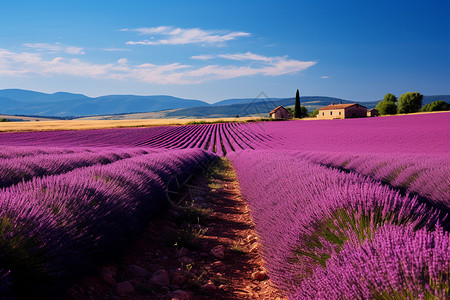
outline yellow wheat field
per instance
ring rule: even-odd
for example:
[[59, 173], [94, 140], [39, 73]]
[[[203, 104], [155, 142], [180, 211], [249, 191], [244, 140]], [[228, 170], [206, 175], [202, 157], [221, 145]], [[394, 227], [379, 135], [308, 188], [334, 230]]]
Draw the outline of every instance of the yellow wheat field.
[[220, 121], [229, 122], [244, 122], [250, 120], [256, 120], [260, 118], [247, 118], [238, 118], [196, 119], [142, 119], [120, 120], [63, 120], [41, 121], [13, 122], [0, 122], [0, 132], [12, 132], [35, 131], [73, 130], [99, 129], [112, 128], [139, 127], [165, 126], [170, 125], [170, 126], [183, 125], [192, 122], [216, 122]]

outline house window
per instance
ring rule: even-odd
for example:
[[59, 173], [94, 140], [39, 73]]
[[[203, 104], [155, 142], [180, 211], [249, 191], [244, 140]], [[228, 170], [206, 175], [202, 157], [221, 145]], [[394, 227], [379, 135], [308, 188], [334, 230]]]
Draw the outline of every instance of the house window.
[[339, 115], [341, 115], [341, 112], [339, 112]]
[[322, 112], [322, 116], [324, 116], [324, 112]]
[[332, 111], [330, 111], [330, 115], [332, 115]]

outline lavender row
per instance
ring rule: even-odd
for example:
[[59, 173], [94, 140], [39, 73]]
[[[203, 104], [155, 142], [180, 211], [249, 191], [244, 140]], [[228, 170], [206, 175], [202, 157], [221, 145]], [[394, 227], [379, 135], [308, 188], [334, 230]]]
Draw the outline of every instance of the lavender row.
[[394, 154], [360, 154], [338, 153], [311, 152], [306, 154], [298, 154], [303, 158], [307, 158], [317, 163], [341, 168], [359, 173], [387, 183], [397, 188], [401, 188], [419, 195], [430, 200], [435, 203], [443, 205], [450, 209], [450, 156], [446, 156], [442, 155], [438, 156], [413, 154], [408, 155]]
[[29, 157], [39, 155], [53, 155], [64, 154], [85, 152], [90, 150], [86, 148], [63, 148], [42, 146], [38, 147], [39, 146], [0, 146], [0, 159], [4, 159], [22, 157]]
[[300, 120], [285, 122], [270, 122], [250, 124], [249, 130], [255, 129], [275, 137], [284, 138], [275, 144], [280, 149], [286, 149], [305, 152], [309, 151], [330, 152], [339, 152], [357, 154], [409, 154], [432, 155], [436, 156], [447, 155], [450, 148], [450, 140], [448, 136], [450, 120], [450, 111], [441, 113], [385, 117], [381, 118], [366, 118], [338, 120], [324, 120], [304, 121]]
[[374, 235], [373, 239], [365, 241], [362, 245], [355, 245], [347, 242], [340, 252], [329, 260], [325, 269], [318, 269], [313, 276], [303, 281], [291, 298], [296, 299], [411, 299], [449, 299], [450, 241], [449, 234], [438, 227], [435, 231], [431, 232], [424, 230], [413, 231], [410, 227], [402, 226], [384, 226]]
[[199, 148], [215, 152], [223, 152], [223, 148], [228, 153], [245, 149], [261, 149], [270, 148], [287, 149], [301, 151], [340, 152], [356, 154], [385, 153], [396, 154], [400, 153], [429, 154], [437, 156], [447, 155], [450, 145], [447, 136], [450, 119], [450, 113], [431, 114], [360, 119], [338, 120], [274, 122], [261, 122], [249, 124], [233, 123], [159, 127], [70, 131], [13, 133], [0, 133], [0, 145], [18, 146], [87, 147], [96, 147], [115, 146], [126, 147], [140, 145], [146, 145], [157, 148]]
[[252, 126], [252, 124], [234, 123], [220, 123], [216, 124], [192, 125], [168, 127], [113, 129], [70, 131], [13, 133], [0, 134], [0, 145], [21, 146], [25, 145], [37, 147], [41, 146], [62, 147], [123, 147], [140, 146], [156, 148], [182, 149], [191, 148], [200, 148], [223, 156], [228, 153], [248, 149], [268, 148], [271, 143], [278, 139], [265, 132], [264, 125], [258, 126]]
[[146, 141], [138, 144], [140, 146], [145, 146], [159, 148], [183, 149], [186, 148], [199, 148], [216, 153], [221, 156], [225, 156], [228, 153], [249, 149], [264, 148], [268, 148], [270, 143], [275, 140], [272, 136], [268, 135], [263, 132], [263, 127], [252, 127], [248, 124], [234, 123], [217, 123], [219, 124], [191, 125], [175, 127], [158, 135], [157, 135]]
[[[427, 207], [419, 202], [416, 197], [404, 196], [381, 183], [355, 173], [347, 173], [325, 167], [299, 158], [293, 153], [286, 151], [261, 150], [261, 151], [242, 151], [229, 156], [237, 173], [242, 194], [249, 203], [256, 226], [263, 248], [263, 255], [267, 263], [272, 280], [291, 295], [295, 295], [306, 279], [314, 277], [320, 271], [324, 269], [328, 270], [328, 262], [336, 257], [348, 244], [357, 248], [366, 242], [377, 238], [377, 232], [386, 226], [394, 225], [400, 227], [406, 227], [410, 230], [433, 230], [439, 222], [448, 229], [448, 219], [439, 210]], [[418, 256], [423, 254], [424, 249], [418, 249]], [[376, 262], [379, 257], [375, 256], [370, 258]], [[441, 247], [444, 245], [436, 245], [432, 247]], [[403, 246], [399, 244], [394, 247]]]
[[14, 278], [13, 285], [15, 290], [39, 291], [43, 298], [46, 289], [45, 285], [51, 282], [54, 287], [63, 286], [75, 276], [81, 274], [112, 253], [126, 247], [130, 240], [138, 234], [149, 219], [159, 214], [167, 206], [166, 189], [174, 176], [186, 176], [211, 160], [213, 155], [199, 150], [171, 150], [133, 157], [106, 165], [99, 165], [78, 169], [65, 174], [33, 179], [0, 191], [0, 269], [9, 270], [8, 278]]
[[34, 132], [0, 133], [0, 145], [9, 146], [21, 146], [25, 145], [29, 146], [76, 147], [106, 147], [110, 146], [115, 147], [129, 147], [153, 137], [171, 129], [173, 127], [165, 126], [142, 128], [126, 128], [108, 129], [86, 130], [60, 131]]
[[108, 164], [123, 159], [132, 157], [138, 155], [146, 154], [149, 152], [142, 149], [112, 150], [106, 150], [100, 149], [94, 152], [90, 151], [61, 154], [46, 154], [13, 158], [5, 159], [0, 159], [0, 188], [12, 185], [22, 181], [27, 181], [34, 177], [41, 177], [47, 175], [52, 175], [64, 173], [79, 168], [99, 164]]

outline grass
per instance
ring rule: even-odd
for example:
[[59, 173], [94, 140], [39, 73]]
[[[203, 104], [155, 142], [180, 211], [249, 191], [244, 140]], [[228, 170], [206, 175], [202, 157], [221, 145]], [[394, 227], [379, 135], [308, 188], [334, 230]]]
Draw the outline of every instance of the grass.
[[177, 230], [168, 235], [167, 240], [168, 244], [175, 247], [180, 248], [185, 248], [191, 250], [198, 250], [200, 247], [200, 240], [206, 233], [207, 229], [197, 229], [189, 225], [185, 227]]
[[189, 207], [184, 207], [180, 210], [181, 214], [175, 218], [176, 223], [181, 224], [179, 223], [186, 222], [193, 224], [205, 224], [210, 217], [213, 212], [213, 210], [209, 208], [205, 208], [197, 206], [187, 206]]
[[219, 189], [223, 188], [223, 185], [219, 183], [213, 182], [209, 183], [208, 182], [208, 187], [211, 189]]
[[240, 241], [233, 243], [233, 245], [230, 250], [235, 253], [240, 254], [248, 254], [249, 252], [243, 248], [240, 244], [241, 244], [241, 241]]
[[227, 178], [230, 175], [228, 170], [229, 170], [231, 166], [231, 162], [229, 160], [222, 158], [218, 158], [207, 168], [205, 172], [205, 176], [210, 180]]

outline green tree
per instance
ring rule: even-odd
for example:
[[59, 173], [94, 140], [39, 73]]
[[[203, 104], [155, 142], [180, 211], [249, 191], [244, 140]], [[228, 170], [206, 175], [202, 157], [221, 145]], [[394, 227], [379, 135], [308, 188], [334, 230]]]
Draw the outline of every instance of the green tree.
[[293, 115], [294, 115], [294, 111], [292, 107], [285, 107], [286, 110]]
[[393, 94], [387, 93], [384, 98], [383, 101], [388, 102], [386, 101], [393, 102], [397, 102], [397, 97], [394, 95]]
[[318, 109], [314, 110], [313, 112], [309, 113], [309, 117], [313, 117], [314, 118], [318, 115], [319, 111]]
[[398, 101], [398, 113], [411, 113], [418, 112], [422, 107], [422, 105], [423, 95], [417, 92], [410, 92], [401, 95]]
[[395, 115], [397, 112], [397, 106], [395, 102], [389, 101], [383, 101], [385, 100], [381, 101], [377, 104], [376, 109], [380, 114], [381, 115]]
[[446, 103], [445, 101], [439, 100], [437, 101], [435, 101], [426, 105], [422, 108], [422, 111], [426, 112], [433, 111], [443, 111], [450, 110], [450, 104]]
[[397, 113], [397, 103], [396, 105], [397, 100], [396, 96], [392, 94], [388, 93], [387, 93], [382, 101], [379, 102], [376, 107], [377, 111], [382, 115], [392, 115]]
[[295, 100], [294, 113], [294, 118], [301, 118], [301, 109], [300, 100], [299, 91], [297, 88]]
[[301, 105], [300, 112], [301, 110], [301, 118], [306, 117], [308, 117], [308, 110], [305, 106]]

